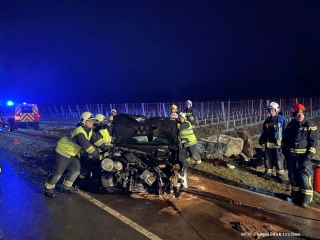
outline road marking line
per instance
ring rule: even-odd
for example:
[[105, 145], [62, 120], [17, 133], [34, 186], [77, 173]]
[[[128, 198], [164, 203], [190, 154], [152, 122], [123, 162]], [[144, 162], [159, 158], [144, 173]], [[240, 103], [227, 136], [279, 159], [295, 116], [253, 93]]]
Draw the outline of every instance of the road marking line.
[[115, 217], [121, 221], [134, 229], [140, 233], [144, 235], [148, 238], [152, 240], [163, 240], [157, 236], [131, 220], [101, 202], [82, 191], [78, 191], [79, 196], [80, 195], [94, 204], [102, 209]]

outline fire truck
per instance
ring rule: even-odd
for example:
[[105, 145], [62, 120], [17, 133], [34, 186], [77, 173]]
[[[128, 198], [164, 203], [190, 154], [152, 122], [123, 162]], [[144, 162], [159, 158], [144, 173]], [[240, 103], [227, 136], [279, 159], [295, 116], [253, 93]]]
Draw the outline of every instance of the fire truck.
[[18, 130], [18, 128], [25, 128], [28, 126], [32, 127], [36, 130], [40, 129], [39, 128], [40, 115], [39, 113], [37, 104], [33, 104], [21, 103], [22, 104], [18, 104], [15, 106], [7, 106], [1, 109], [0, 118], [0, 130], [6, 130], [12, 132], [14, 132]]

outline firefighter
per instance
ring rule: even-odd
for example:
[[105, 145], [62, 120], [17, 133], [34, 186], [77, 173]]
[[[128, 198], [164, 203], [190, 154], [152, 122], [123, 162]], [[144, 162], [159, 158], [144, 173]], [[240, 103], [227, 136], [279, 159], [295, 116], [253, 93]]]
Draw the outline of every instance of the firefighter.
[[[111, 146], [112, 138], [108, 130], [108, 126], [106, 123], [106, 118], [105, 116], [101, 114], [97, 114], [95, 117], [96, 121], [93, 126], [93, 130], [99, 137], [103, 139], [104, 143], [107, 147], [108, 148], [103, 151], [105, 152], [103, 155], [104, 157], [108, 155], [107, 149]], [[81, 170], [77, 180], [76, 181], [75, 185], [79, 186], [82, 189], [86, 189], [87, 185], [85, 179], [87, 177], [91, 170], [97, 159], [93, 158], [90, 154], [86, 161]], [[98, 147], [97, 149], [100, 153], [102, 152]]]
[[173, 104], [172, 103], [171, 109], [171, 113], [169, 118], [171, 119], [169, 120], [177, 120], [179, 117], [178, 109], [177, 105]]
[[74, 131], [68, 136], [62, 137], [58, 142], [55, 149], [56, 152], [54, 169], [48, 177], [44, 187], [44, 195], [51, 198], [55, 197], [55, 193], [54, 189], [56, 184], [59, 180], [67, 168], [69, 170], [64, 180], [62, 188], [62, 192], [69, 193], [76, 193], [78, 190], [72, 187], [73, 183], [76, 179], [79, 174], [80, 170], [80, 157], [82, 152], [84, 151], [95, 159], [101, 159], [99, 152], [94, 148], [93, 144], [97, 147], [101, 148], [102, 150], [106, 149], [103, 139], [92, 130], [94, 118], [90, 112], [84, 112], [81, 116], [81, 118]]
[[97, 114], [95, 117], [96, 121], [94, 124], [94, 126], [93, 130], [102, 137], [107, 147], [111, 146], [112, 138], [110, 134], [108, 126], [106, 123], [106, 118], [105, 116], [101, 114]]
[[184, 113], [186, 114], [186, 120], [190, 122], [193, 125], [191, 126], [195, 126], [196, 122], [197, 113], [195, 109], [192, 108], [192, 102], [189, 100], [188, 99], [185, 103], [185, 107], [186, 107], [183, 112]]
[[178, 126], [180, 139], [183, 140], [187, 140], [183, 147], [185, 149], [184, 153], [186, 154], [186, 160], [190, 165], [191, 161], [191, 157], [187, 157], [187, 154], [191, 155], [195, 161], [195, 165], [193, 166], [200, 166], [201, 164], [201, 158], [197, 148], [197, 140], [195, 134], [194, 135], [192, 124], [188, 121], [185, 113], [180, 113], [179, 116], [179, 121]]
[[284, 164], [283, 166], [284, 156], [281, 147], [284, 130], [286, 126], [286, 121], [285, 117], [279, 114], [280, 110], [279, 105], [275, 102], [271, 102], [267, 107], [270, 116], [264, 121], [261, 135], [259, 141], [260, 146], [265, 146], [265, 153], [266, 157], [265, 164], [265, 174], [263, 175], [266, 179], [270, 179], [272, 175], [272, 170], [275, 165], [277, 173], [277, 179], [279, 182], [283, 182], [284, 174]]
[[117, 115], [117, 113], [116, 109], [112, 109], [110, 113], [111, 114], [108, 119], [108, 121], [111, 125], [113, 121], [113, 117]]
[[302, 104], [296, 103], [291, 109], [293, 118], [286, 128], [284, 133], [284, 137], [282, 143], [283, 147], [283, 151], [286, 157], [287, 162], [288, 174], [291, 187], [291, 198], [294, 203], [306, 208], [309, 208], [309, 204], [311, 203], [313, 195], [313, 189], [311, 183], [311, 179], [313, 172], [311, 161], [312, 158], [316, 152], [316, 146], [318, 138], [318, 134], [317, 127], [310, 122], [306, 120], [304, 113], [306, 109]]

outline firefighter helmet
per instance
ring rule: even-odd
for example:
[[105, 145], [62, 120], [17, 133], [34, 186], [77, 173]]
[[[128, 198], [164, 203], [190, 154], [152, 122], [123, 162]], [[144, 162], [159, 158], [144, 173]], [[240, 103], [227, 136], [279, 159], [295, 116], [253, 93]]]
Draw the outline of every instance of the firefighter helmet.
[[280, 110], [279, 104], [275, 102], [270, 102], [272, 103], [268, 104], [267, 109], [274, 109], [276, 112], [277, 114]]
[[301, 111], [305, 111], [307, 109], [304, 107], [305, 106], [299, 103], [296, 104], [291, 107], [291, 112], [294, 113]]
[[95, 120], [96, 119], [98, 123], [102, 122], [106, 119], [104, 115], [100, 114], [98, 114], [95, 116]]
[[84, 125], [86, 124], [84, 123], [88, 120], [95, 120], [94, 116], [89, 112], [83, 112], [81, 116], [80, 123]]
[[185, 102], [185, 105], [190, 104], [191, 108], [192, 106], [192, 101], [188, 100]]
[[171, 108], [176, 109], [178, 109], [177, 105], [173, 104], [172, 103]]
[[179, 116], [184, 118], [185, 120], [186, 118], [186, 114], [182, 112], [179, 114]]

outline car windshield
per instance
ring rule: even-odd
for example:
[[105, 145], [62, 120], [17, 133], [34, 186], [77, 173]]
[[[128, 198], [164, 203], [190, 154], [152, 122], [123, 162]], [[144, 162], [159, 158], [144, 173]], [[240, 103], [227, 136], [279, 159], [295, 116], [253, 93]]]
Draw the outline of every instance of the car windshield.
[[138, 115], [120, 114], [115, 117], [113, 123], [114, 129], [113, 133], [114, 133], [115, 144], [124, 144], [147, 145], [173, 145], [177, 143], [178, 132], [176, 126], [174, 122], [167, 118], [155, 117], [147, 117]]
[[155, 145], [160, 144], [158, 145], [167, 144], [171, 143], [167, 139], [163, 137], [145, 136], [136, 136], [134, 137], [133, 137], [126, 139], [126, 143], [137, 144], [151, 144]]

